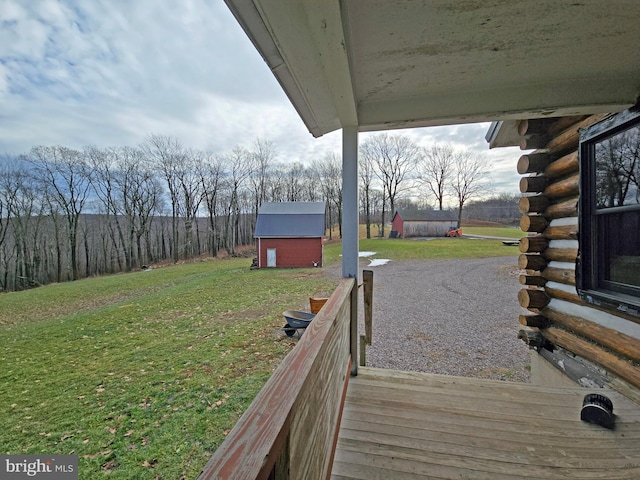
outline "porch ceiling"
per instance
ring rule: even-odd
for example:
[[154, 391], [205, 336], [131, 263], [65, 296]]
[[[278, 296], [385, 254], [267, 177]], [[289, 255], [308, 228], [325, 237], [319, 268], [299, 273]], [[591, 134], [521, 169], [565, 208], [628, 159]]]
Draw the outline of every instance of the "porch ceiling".
[[640, 3], [635, 0], [528, 1], [524, 0], [325, 0], [225, 0], [279, 81], [311, 133], [319, 136], [342, 127], [358, 125], [361, 131], [417, 126], [424, 126], [618, 111], [635, 104], [640, 92], [640, 50], [636, 47], [640, 32]]

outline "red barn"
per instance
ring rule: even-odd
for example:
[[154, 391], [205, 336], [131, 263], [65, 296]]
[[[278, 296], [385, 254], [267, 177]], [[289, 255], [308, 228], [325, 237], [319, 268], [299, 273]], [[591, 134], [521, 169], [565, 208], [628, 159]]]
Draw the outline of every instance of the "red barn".
[[275, 202], [263, 204], [259, 210], [254, 236], [257, 240], [258, 260], [258, 268], [269, 267], [289, 268], [294, 267], [320, 267], [323, 263], [323, 242], [325, 230], [325, 202]]
[[392, 231], [391, 236], [404, 238], [415, 237], [432, 237], [445, 236], [449, 228], [455, 228], [457, 224], [457, 217], [455, 213], [451, 211], [429, 210], [425, 211], [403, 210], [397, 210], [392, 220]]

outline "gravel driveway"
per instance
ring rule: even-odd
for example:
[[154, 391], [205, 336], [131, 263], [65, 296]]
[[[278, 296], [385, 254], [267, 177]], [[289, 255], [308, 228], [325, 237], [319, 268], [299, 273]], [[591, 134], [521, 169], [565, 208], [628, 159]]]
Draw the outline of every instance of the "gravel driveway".
[[[521, 287], [518, 281], [517, 256], [475, 259], [400, 261], [392, 261], [384, 265], [369, 267], [367, 258], [360, 258], [360, 267], [374, 271], [374, 296], [372, 345], [367, 347], [367, 366], [525, 382], [529, 381], [529, 349], [517, 336], [519, 328], [518, 315], [526, 311], [518, 305], [517, 294]], [[360, 331], [364, 332], [362, 317]]]

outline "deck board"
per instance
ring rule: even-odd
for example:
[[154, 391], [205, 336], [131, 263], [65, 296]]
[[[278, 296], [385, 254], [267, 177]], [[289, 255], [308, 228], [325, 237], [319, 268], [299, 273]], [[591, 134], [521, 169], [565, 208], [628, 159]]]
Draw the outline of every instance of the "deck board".
[[518, 383], [366, 368], [360, 367], [358, 376], [350, 380], [331, 479], [337, 480], [358, 479], [405, 480], [426, 479], [512, 479], [519, 478], [542, 479], [640, 479], [640, 407], [620, 394], [610, 390], [603, 392], [613, 401], [617, 427], [613, 431], [579, 421], [583, 396], [592, 390], [579, 388], [547, 388]]

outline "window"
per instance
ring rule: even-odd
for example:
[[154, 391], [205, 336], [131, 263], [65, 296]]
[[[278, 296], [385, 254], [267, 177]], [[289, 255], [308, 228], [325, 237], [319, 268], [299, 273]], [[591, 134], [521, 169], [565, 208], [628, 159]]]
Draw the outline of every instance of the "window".
[[580, 258], [577, 270], [578, 291], [583, 299], [593, 304], [616, 309], [640, 317], [640, 110], [633, 109], [609, 118], [581, 132], [580, 145], [581, 188], [580, 211]]

